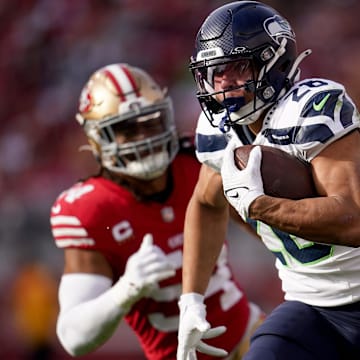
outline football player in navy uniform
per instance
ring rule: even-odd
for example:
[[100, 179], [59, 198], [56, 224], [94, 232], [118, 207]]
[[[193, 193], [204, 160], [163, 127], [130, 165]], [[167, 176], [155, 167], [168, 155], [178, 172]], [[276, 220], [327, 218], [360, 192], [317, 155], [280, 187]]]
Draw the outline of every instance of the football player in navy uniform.
[[[77, 118], [84, 130], [93, 153], [100, 165], [99, 173], [78, 182], [60, 195], [52, 207], [51, 218], [52, 232], [57, 246], [64, 251], [65, 265], [59, 288], [60, 311], [57, 322], [57, 333], [60, 341], [69, 354], [77, 356], [89, 353], [97, 349], [111, 337], [122, 320], [126, 321], [137, 336], [147, 359], [156, 360], [172, 360], [176, 358], [179, 311], [178, 302], [181, 290], [183, 235], [183, 225], [186, 208], [197, 180], [200, 166], [192, 152], [179, 150], [179, 140], [175, 126], [171, 98], [143, 69], [120, 63], [108, 65], [99, 69], [89, 78], [81, 93]], [[199, 349], [206, 353], [199, 355], [199, 359], [210, 359], [220, 345], [232, 354], [233, 359], [238, 359], [245, 350], [249, 335], [258, 322], [262, 322], [263, 314], [255, 304], [249, 303], [242, 289], [236, 281], [228, 264], [227, 247], [223, 246], [213, 270], [205, 302], [210, 313], [209, 318], [212, 323], [228, 326], [231, 335], [217, 336], [207, 344], [199, 344]], [[207, 333], [208, 338], [222, 333], [224, 328], [220, 326]]]
[[[230, 203], [245, 221], [255, 228], [265, 245], [276, 256], [276, 265], [285, 295], [285, 301], [271, 313], [254, 334], [246, 360], [271, 360], [360, 359], [360, 122], [358, 110], [343, 85], [327, 79], [315, 78], [300, 80], [299, 64], [311, 51], [298, 53], [294, 31], [286, 19], [271, 7], [256, 1], [236, 1], [222, 6], [212, 12], [202, 24], [196, 38], [195, 49], [190, 65], [197, 85], [197, 96], [203, 110], [197, 125], [196, 143], [198, 159], [203, 163], [199, 179], [187, 210], [184, 234], [183, 293], [179, 302], [180, 310], [179, 342], [177, 360], [186, 360], [211, 325], [202, 302], [217, 255], [222, 245]], [[310, 164], [318, 197], [292, 200], [265, 195], [260, 171], [261, 147], [256, 145], [250, 153], [247, 168], [238, 170], [234, 163], [234, 149], [244, 144], [265, 145], [278, 148]]]

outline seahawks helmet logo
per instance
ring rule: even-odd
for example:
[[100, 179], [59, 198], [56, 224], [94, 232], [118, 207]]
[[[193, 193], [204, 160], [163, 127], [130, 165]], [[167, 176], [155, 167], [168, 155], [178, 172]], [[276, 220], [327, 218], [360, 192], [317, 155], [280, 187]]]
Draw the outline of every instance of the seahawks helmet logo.
[[278, 15], [269, 18], [264, 21], [264, 25], [263, 25], [265, 30], [268, 34], [276, 43], [280, 44], [279, 38], [281, 38], [285, 37], [294, 41], [295, 41], [295, 35], [290, 25], [285, 19]]

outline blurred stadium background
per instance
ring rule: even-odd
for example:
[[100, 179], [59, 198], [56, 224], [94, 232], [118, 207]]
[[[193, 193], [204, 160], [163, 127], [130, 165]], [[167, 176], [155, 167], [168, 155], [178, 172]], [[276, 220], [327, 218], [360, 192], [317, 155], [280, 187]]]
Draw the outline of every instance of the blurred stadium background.
[[[208, 0], [56, 0], [14, 0], [0, 2], [0, 117], [0, 317], [0, 359], [71, 359], [60, 347], [55, 336], [54, 323], [57, 310], [56, 289], [62, 270], [62, 252], [56, 249], [50, 233], [49, 220], [49, 209], [56, 196], [75, 181], [95, 168], [91, 154], [77, 151], [86, 141], [74, 118], [81, 88], [91, 73], [101, 66], [116, 62], [125, 62], [142, 67], [151, 73], [157, 81], [168, 88], [174, 100], [177, 123], [181, 132], [193, 131], [199, 109], [191, 76], [187, 69], [196, 31], [207, 14], [228, 1]], [[313, 53], [303, 64], [303, 76], [327, 77], [345, 84], [350, 95], [360, 106], [360, 24], [358, 20], [360, 2], [356, 0], [265, 0], [264, 2], [276, 8], [290, 20], [297, 34], [299, 51], [312, 47]], [[250, 298], [269, 311], [281, 301], [282, 295], [273, 264], [274, 260], [261, 243], [245, 233], [240, 238], [234, 235], [234, 225], [229, 230], [232, 264]], [[109, 343], [92, 355], [83, 359], [143, 359], [137, 341], [124, 324]]]

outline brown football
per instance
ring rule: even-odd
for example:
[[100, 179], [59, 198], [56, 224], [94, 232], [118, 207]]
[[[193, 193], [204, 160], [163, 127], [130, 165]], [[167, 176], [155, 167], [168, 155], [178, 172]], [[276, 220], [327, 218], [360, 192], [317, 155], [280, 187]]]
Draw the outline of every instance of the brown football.
[[[277, 148], [262, 145], [262, 156], [261, 171], [265, 194], [276, 197], [288, 198], [294, 200], [316, 196], [316, 192], [311, 172], [310, 165], [291, 155]], [[254, 145], [245, 145], [235, 149], [234, 156], [236, 166], [241, 170], [245, 168], [248, 160], [249, 154]]]

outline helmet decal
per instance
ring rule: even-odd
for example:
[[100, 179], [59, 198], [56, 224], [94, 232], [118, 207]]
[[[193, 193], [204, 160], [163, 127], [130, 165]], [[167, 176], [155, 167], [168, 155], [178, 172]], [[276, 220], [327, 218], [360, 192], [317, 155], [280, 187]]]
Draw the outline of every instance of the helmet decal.
[[79, 102], [79, 112], [81, 112], [85, 113], [89, 111], [90, 111], [92, 104], [92, 100], [90, 91], [88, 86], [85, 86], [82, 90], [80, 95]]
[[[103, 69], [105, 74], [112, 82], [117, 91], [118, 95], [122, 101], [130, 100], [130, 99], [136, 97], [140, 96], [140, 94], [134, 78], [133, 77], [126, 67], [119, 65], [109, 65]], [[127, 97], [131, 97], [128, 100]]]
[[295, 41], [295, 35], [288, 21], [278, 15], [269, 18], [264, 21], [264, 28], [265, 30], [268, 34], [276, 43], [280, 45], [279, 37], [280, 38], [285, 37], [294, 41]]

